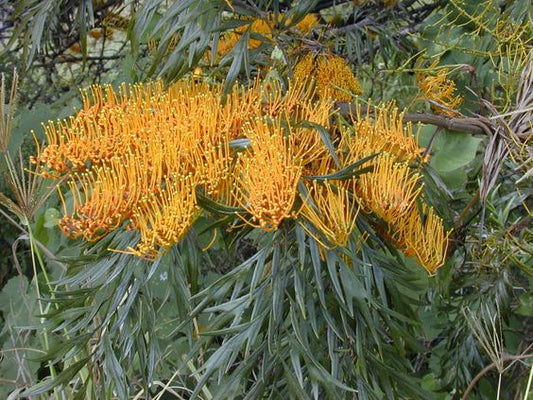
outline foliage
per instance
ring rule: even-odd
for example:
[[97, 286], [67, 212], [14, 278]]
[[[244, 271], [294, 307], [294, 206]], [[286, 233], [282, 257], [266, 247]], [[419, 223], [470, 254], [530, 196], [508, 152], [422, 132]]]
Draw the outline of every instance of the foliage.
[[[529, 1], [336, 0], [262, 1], [219, 0], [149, 1], [86, 0], [82, 1], [0, 1], [0, 50], [2, 79], [0, 125], [1, 181], [2, 254], [14, 254], [15, 269], [0, 263], [0, 380], [0, 398], [212, 398], [526, 399], [533, 393], [532, 304], [533, 249], [531, 171], [533, 72], [531, 12]], [[98, 83], [77, 99], [76, 88]]]

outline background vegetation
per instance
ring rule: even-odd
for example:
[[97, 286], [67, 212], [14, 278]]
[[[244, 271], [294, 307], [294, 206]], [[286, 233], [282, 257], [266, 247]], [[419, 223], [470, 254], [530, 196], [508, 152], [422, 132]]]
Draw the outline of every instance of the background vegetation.
[[[127, 399], [215, 398], [522, 399], [533, 398], [533, 301], [532, 160], [533, 66], [530, 1], [493, 0], [350, 0], [183, 0], [179, 1], [67, 0], [0, 0], [0, 70], [2, 78], [0, 216], [0, 398]], [[288, 222], [272, 233], [250, 228], [228, 231], [228, 208], [204, 198], [203, 212], [187, 235], [165, 255], [154, 262], [107, 250], [133, 247], [138, 239], [133, 232], [117, 231], [94, 243], [67, 239], [57, 226], [62, 207], [54, 180], [41, 177], [28, 160], [45, 137], [41, 123], [73, 115], [82, 105], [78, 90], [89, 85], [146, 82], [160, 77], [167, 86], [183, 78], [222, 84], [227, 94], [236, 83], [247, 85], [256, 79], [284, 86], [294, 73], [296, 64], [308, 53], [340, 55], [353, 68], [363, 93], [337, 104], [349, 121], [349, 102], [371, 105], [394, 100], [409, 122], [420, 123], [418, 140], [431, 158], [421, 169], [424, 176], [424, 200], [433, 206], [451, 232], [446, 262], [432, 277], [412, 258], [402, 255], [369, 217], [358, 217], [356, 230], [345, 250], [322, 250], [319, 241], [298, 223]], [[436, 83], [452, 92], [435, 97], [427, 86]]]

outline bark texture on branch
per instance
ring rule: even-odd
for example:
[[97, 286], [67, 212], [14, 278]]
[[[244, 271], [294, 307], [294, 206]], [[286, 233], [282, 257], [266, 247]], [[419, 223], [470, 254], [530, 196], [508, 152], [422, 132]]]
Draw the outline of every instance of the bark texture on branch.
[[[445, 129], [449, 131], [467, 133], [477, 135], [486, 135], [491, 136], [492, 132], [490, 126], [481, 118], [461, 117], [463, 118], [451, 118], [432, 114], [422, 113], [405, 113], [403, 120], [407, 122], [418, 122], [433, 125]], [[357, 114], [355, 105], [348, 103], [336, 103], [336, 106], [342, 115], [356, 118]], [[362, 112], [365, 113], [366, 109], [362, 108]]]

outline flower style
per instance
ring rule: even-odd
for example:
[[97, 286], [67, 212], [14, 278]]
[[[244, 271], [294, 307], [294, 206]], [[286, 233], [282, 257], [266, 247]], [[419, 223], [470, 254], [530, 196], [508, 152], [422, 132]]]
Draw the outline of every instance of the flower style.
[[115, 159], [111, 164], [94, 168], [91, 172], [75, 173], [68, 183], [69, 190], [71, 194], [73, 203], [71, 213], [68, 212], [64, 195], [60, 192], [63, 203], [64, 215], [58, 224], [66, 236], [72, 238], [82, 237], [88, 241], [96, 241], [118, 227], [130, 216], [133, 205], [143, 196], [155, 189], [154, 185], [150, 186], [147, 177], [146, 169], [134, 162], [130, 162], [125, 165], [121, 159]]
[[82, 92], [83, 107], [76, 116], [56, 123], [51, 122], [45, 128], [45, 132], [48, 146], [42, 150], [38, 156], [32, 159], [33, 163], [43, 166], [46, 172], [53, 174], [80, 172], [86, 171], [95, 165], [100, 165], [124, 154], [124, 150], [138, 145], [147, 138], [151, 136], [150, 127], [161, 128], [153, 123], [157, 118], [152, 111], [163, 101], [166, 95], [160, 83], [128, 87], [123, 85], [118, 94], [109, 86], [92, 86], [90, 95], [86, 92]]
[[138, 202], [132, 213], [132, 226], [140, 232], [141, 239], [136, 249], [128, 248], [126, 252], [148, 260], [155, 260], [183, 238], [190, 228], [199, 214], [199, 209], [196, 202], [196, 185], [192, 175], [182, 175], [175, 173], [165, 180], [159, 193], [152, 193]]
[[304, 170], [303, 175], [310, 176], [321, 176], [331, 174], [339, 170], [338, 166], [333, 159], [327, 150], [322, 156], [316, 159], [311, 162], [304, 165]]
[[416, 206], [411, 207], [410, 211], [395, 226], [397, 244], [407, 256], [412, 256], [416, 257], [418, 261], [428, 272], [433, 274], [440, 267], [444, 264], [446, 257], [448, 246], [449, 238], [451, 231], [446, 232], [441, 218], [436, 215], [433, 209], [424, 204], [421, 213]]
[[350, 190], [344, 185], [333, 186], [331, 182], [326, 181], [322, 184], [318, 184], [316, 180], [313, 180], [312, 185], [309, 189], [309, 195], [307, 199], [303, 199], [304, 203], [301, 213], [307, 220], [313, 224], [318, 231], [324, 235], [329, 242], [335, 246], [346, 246], [351, 235], [355, 228], [356, 220], [359, 210], [359, 206], [356, 206], [356, 201], [352, 198], [354, 191], [354, 182], [353, 178], [349, 183]]
[[303, 58], [295, 67], [293, 73], [296, 81], [305, 81], [311, 79], [315, 81], [317, 89], [316, 93], [321, 98], [331, 99], [341, 102], [350, 102], [354, 95], [362, 94], [362, 89], [357, 79], [349, 66], [344, 59], [338, 56], [329, 54], [319, 55], [316, 57], [311, 53], [307, 53]]
[[262, 92], [260, 88], [260, 82], [258, 78], [251, 87], [247, 88], [237, 85], [235, 85], [233, 89], [226, 97], [225, 101], [222, 101], [222, 88], [219, 87], [215, 89], [211, 88], [211, 91], [217, 90], [216, 94], [218, 98], [216, 110], [217, 108], [219, 116], [221, 120], [217, 130], [220, 132], [227, 132], [229, 140], [242, 137], [243, 124], [251, 118], [262, 113]]
[[365, 115], [358, 104], [356, 108], [356, 114], [353, 120], [353, 127], [341, 127], [341, 142], [339, 146], [345, 164], [349, 164], [373, 154], [383, 152], [387, 153], [398, 161], [412, 162], [419, 158], [423, 151], [418, 145], [413, 134], [412, 124], [403, 124], [403, 113], [399, 113], [394, 103], [390, 103], [367, 108]]
[[297, 185], [301, 175], [302, 167], [294, 154], [294, 149], [279, 120], [269, 121], [265, 119], [257, 119], [247, 125], [247, 136], [251, 139], [248, 153], [241, 154], [239, 167], [236, 172], [236, 187], [234, 191], [235, 196], [240, 205], [252, 215], [256, 226], [266, 231], [275, 231], [283, 219], [295, 217], [297, 213], [293, 211]]
[[363, 206], [366, 210], [373, 212], [388, 224], [395, 224], [409, 211], [422, 189], [421, 176], [419, 173], [413, 173], [407, 163], [398, 163], [389, 155], [385, 153], [380, 155], [373, 160], [373, 171], [360, 176], [357, 186], [356, 192], [361, 199]]
[[304, 166], [322, 157], [327, 153], [327, 149], [316, 126], [319, 125], [326, 129], [330, 129], [330, 119], [334, 112], [333, 103], [326, 99], [313, 100], [314, 88], [302, 82], [291, 82], [287, 91], [283, 96], [275, 94], [281, 92], [281, 88], [275, 88], [268, 92], [269, 96], [263, 107], [263, 111], [266, 115], [277, 119], [281, 118], [286, 124], [289, 137], [294, 148], [294, 155], [299, 159]]
[[229, 183], [230, 171], [233, 158], [230, 154], [229, 141], [224, 141], [217, 144], [205, 144], [197, 148], [196, 156], [194, 164], [195, 175], [198, 186], [203, 186], [205, 194], [217, 201], [226, 200], [230, 197], [230, 188]]
[[321, 125], [327, 129], [330, 127], [330, 119], [334, 112], [333, 102], [327, 99], [321, 98], [317, 100], [315, 98], [316, 88], [301, 80], [291, 80], [285, 93], [284, 94], [280, 84], [273, 83], [266, 87], [261, 87], [260, 91], [263, 102], [262, 113], [274, 118], [280, 117], [285, 119], [293, 124], [298, 124], [302, 122], [309, 122], [315, 124]]
[[[455, 116], [459, 114], [457, 110], [463, 102], [462, 96], [454, 94], [456, 90], [455, 82], [447, 77], [449, 70], [448, 68], [440, 68], [431, 74], [425, 73], [417, 73], [416, 76], [417, 83], [423, 94], [426, 101], [430, 102], [432, 110], [436, 113], [451, 117]], [[434, 61], [429, 68], [434, 69], [437, 67], [438, 61]]]

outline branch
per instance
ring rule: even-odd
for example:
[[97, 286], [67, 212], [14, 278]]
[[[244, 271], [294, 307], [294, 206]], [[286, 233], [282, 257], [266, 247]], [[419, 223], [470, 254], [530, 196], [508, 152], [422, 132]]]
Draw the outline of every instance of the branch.
[[[468, 386], [463, 395], [461, 400], [466, 400], [468, 395], [478, 381], [489, 371], [497, 366], [495, 361], [484, 368], [476, 376], [471, 382]], [[521, 360], [531, 358], [533, 358], [533, 353], [528, 355], [505, 355], [498, 361], [501, 362]]]
[[[121, 55], [111, 55], [109, 56], [88, 56], [84, 58], [82, 57], [68, 56], [64, 56], [63, 55], [64, 59], [59, 59], [53, 60], [53, 64], [70, 63], [78, 63], [84, 61], [101, 61], [114, 60], [119, 59], [124, 57]], [[45, 63], [39, 64], [37, 63], [33, 66], [43, 68], [49, 67], [50, 63]]]
[[357, 22], [350, 24], [337, 28], [330, 29], [327, 33], [327, 38], [330, 38], [336, 36], [345, 34], [351, 31], [353, 31], [361, 28], [367, 25], [375, 24], [375, 20], [374, 19], [369, 17], [365, 17], [365, 18]]
[[479, 135], [486, 133], [484, 129], [477, 124], [473, 123], [472, 118], [447, 118], [442, 116], [424, 113], [406, 113], [404, 116], [404, 121], [409, 122], [418, 122], [437, 126], [449, 131], [470, 133]]
[[[476, 135], [486, 134], [484, 135], [492, 136], [492, 131], [489, 125], [481, 118], [472, 118], [468, 117], [458, 118], [449, 118], [442, 116], [424, 113], [405, 113], [403, 119], [407, 122], [418, 122], [433, 125], [450, 131], [468, 133]], [[341, 102], [335, 104], [342, 115], [349, 116], [353, 118], [357, 117], [355, 104], [347, 103], [340, 103]]]
[[324, 9], [337, 5], [344, 3], [348, 3], [350, 1], [348, 0], [319, 0], [313, 9], [313, 12], [318, 12]]

